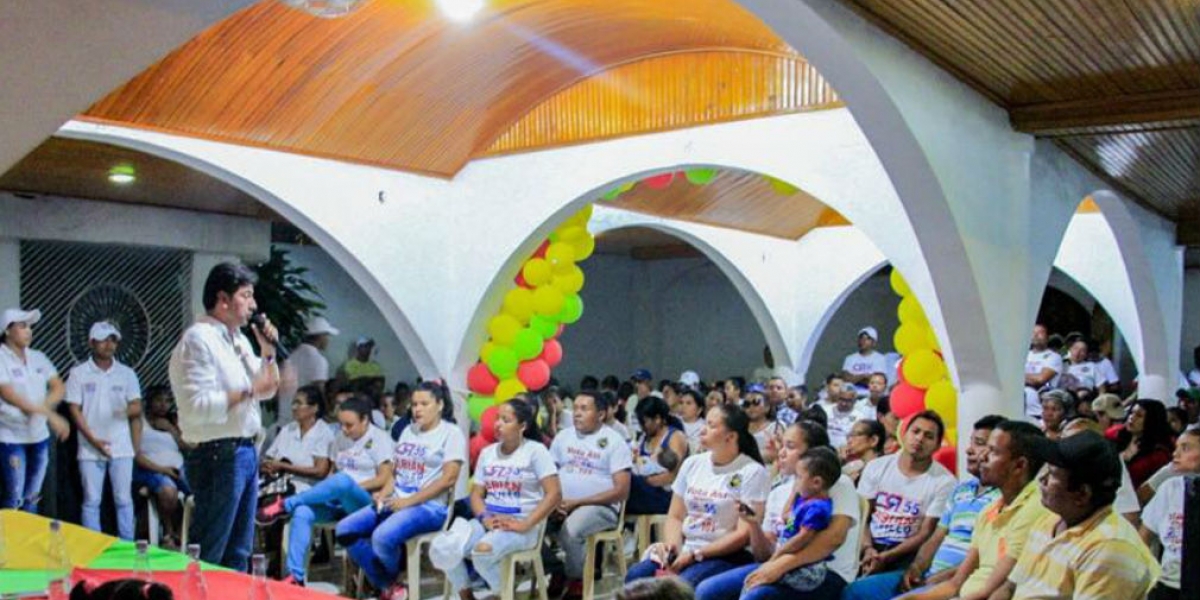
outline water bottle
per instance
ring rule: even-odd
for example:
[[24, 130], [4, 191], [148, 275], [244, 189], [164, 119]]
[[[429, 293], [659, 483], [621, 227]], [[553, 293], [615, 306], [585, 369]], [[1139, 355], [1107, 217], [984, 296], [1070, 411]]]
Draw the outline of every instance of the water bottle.
[[149, 549], [149, 544], [147, 540], [136, 540], [136, 554], [134, 564], [133, 578], [149, 582], [153, 582], [153, 576], [150, 564]]
[[249, 600], [270, 600], [271, 596], [267, 581], [267, 560], [265, 555], [261, 554], [254, 554], [251, 560], [252, 570], [251, 568], [252, 581], [249, 593]]
[[50, 535], [48, 547], [47, 568], [48, 585], [47, 590], [47, 596], [49, 600], [68, 600], [70, 593], [70, 580], [71, 566], [68, 555], [66, 542], [62, 530], [62, 524], [58, 519], [50, 522]]
[[189, 544], [186, 549], [188, 561], [185, 573], [182, 600], [207, 600], [207, 589], [200, 563], [200, 544]]

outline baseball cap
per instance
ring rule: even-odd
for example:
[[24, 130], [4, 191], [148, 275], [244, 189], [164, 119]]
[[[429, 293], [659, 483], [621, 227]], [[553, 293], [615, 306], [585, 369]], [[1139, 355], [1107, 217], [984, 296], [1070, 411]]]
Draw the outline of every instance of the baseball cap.
[[1107, 393], [1101, 395], [1092, 401], [1092, 408], [1095, 413], [1100, 414], [1104, 414], [1112, 419], [1121, 419], [1125, 417], [1125, 410], [1121, 403], [1120, 399], [1117, 395]]
[[376, 343], [372, 338], [365, 336], [361, 336], [356, 340], [355, 345], [357, 347], [368, 346], [372, 346]]
[[756, 382], [748, 385], [745, 390], [745, 393], [749, 394], [750, 393], [765, 394], [765, 387], [760, 383]]
[[1057, 441], [1046, 438], [1038, 438], [1032, 449], [1033, 454], [1047, 463], [1071, 471], [1073, 480], [1115, 490], [1120, 486], [1122, 477], [1121, 461], [1113, 444], [1094, 431], [1084, 431], [1077, 434]]
[[868, 335], [872, 340], [878, 341], [879, 337], [876, 328], [871, 326], [867, 326], [860, 329], [856, 337], [860, 337], [864, 334]]
[[36, 309], [25, 311], [18, 308], [10, 308], [5, 310], [0, 318], [0, 330], [6, 329], [13, 323], [23, 322], [32, 325], [36, 323], [41, 319], [42, 315], [41, 311]]
[[1194, 402], [1200, 402], [1200, 388], [1192, 387], [1188, 388], [1181, 388], [1176, 391], [1176, 396], [1177, 400], [1182, 401], [1186, 400]]
[[122, 335], [115, 325], [107, 321], [100, 321], [93, 324], [89, 333], [89, 340], [96, 341], [102, 341], [114, 336], [120, 341]]
[[331, 325], [326, 318], [318, 316], [308, 320], [305, 325], [306, 329], [306, 335], [317, 335], [326, 334], [334, 336], [338, 335], [340, 331]]
[[653, 379], [652, 375], [650, 371], [646, 369], [638, 369], [633, 372], [630, 378], [635, 381], [649, 381]]
[[700, 383], [700, 377], [695, 371], [687, 370], [682, 373], [679, 378], [679, 382], [690, 387], [697, 387]]

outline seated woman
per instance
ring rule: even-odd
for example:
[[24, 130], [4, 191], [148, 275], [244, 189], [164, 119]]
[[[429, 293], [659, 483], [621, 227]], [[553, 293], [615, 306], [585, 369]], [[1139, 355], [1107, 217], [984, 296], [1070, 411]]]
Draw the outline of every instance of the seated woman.
[[391, 473], [393, 442], [386, 432], [370, 424], [372, 401], [362, 396], [347, 400], [339, 406], [338, 415], [341, 431], [333, 446], [334, 462], [337, 472], [307, 490], [285, 499], [280, 498], [259, 510], [255, 520], [261, 526], [269, 526], [279, 519], [290, 515], [288, 552], [290, 573], [284, 582], [303, 585], [305, 556], [311, 539], [313, 525], [318, 522], [328, 522], [370, 505], [372, 501], [371, 493], [381, 489]]
[[144, 487], [152, 494], [163, 528], [162, 546], [169, 549], [178, 549], [180, 537], [180, 494], [187, 495], [191, 493], [184, 471], [182, 450], [191, 450], [192, 445], [185, 442], [173, 416], [174, 401], [169, 386], [159, 385], [148, 389], [146, 395], [148, 400], [140, 433], [134, 433], [138, 444], [132, 481], [134, 491]]
[[859, 421], [853, 424], [847, 439], [847, 443], [840, 451], [841, 457], [844, 462], [842, 470], [856, 484], [863, 469], [868, 462], [884, 454], [885, 445], [888, 436], [885, 427], [879, 421], [867, 419]]
[[470, 522], [470, 534], [465, 544], [463, 560], [446, 571], [447, 579], [464, 600], [474, 598], [466, 562], [470, 562], [492, 594], [499, 594], [501, 581], [501, 564], [505, 556], [519, 551], [531, 549], [537, 544], [544, 522], [561, 501], [561, 490], [556, 466], [547, 448], [541, 443], [533, 409], [525, 400], [513, 399], [500, 406], [495, 426], [497, 442], [485, 448], [478, 459], [470, 499], [472, 511], [478, 517]]
[[761, 455], [768, 466], [774, 463], [777, 452], [772, 442], [782, 433], [782, 426], [774, 419], [774, 410], [766, 399], [764, 385], [755, 383], [747, 386], [742, 403], [750, 422], [749, 428], [757, 443]]
[[1167, 419], [1165, 407], [1162, 402], [1156, 400], [1140, 399], [1133, 404], [1126, 426], [1130, 436], [1128, 443], [1121, 453], [1121, 457], [1126, 464], [1135, 489], [1140, 486], [1156, 472], [1171, 461], [1174, 448], [1171, 431]]
[[[1149, 547], [1154, 548], [1154, 540], [1161, 543], [1161, 576], [1149, 596], [1149, 600], [1178, 600], [1184, 597], [1181, 593], [1182, 550], [1184, 542], [1185, 485], [1186, 477], [1173, 477], [1161, 484], [1142, 514], [1140, 533]], [[1194, 427], [1185, 430], [1178, 438], [1171, 465], [1179, 475], [1200, 475], [1200, 428]]]
[[700, 435], [705, 423], [704, 419], [706, 408], [702, 394], [693, 388], [686, 388], [680, 393], [677, 405], [678, 415], [682, 423], [684, 432], [688, 442], [689, 453], [700, 452]]
[[[802, 548], [788, 547], [780, 541], [789, 516], [788, 506], [793, 501], [801, 458], [811, 452], [822, 452], [830, 456], [836, 456], [825, 429], [814, 421], [802, 420], [785, 429], [777, 465], [781, 478], [771, 491], [766, 503], [764, 524], [760, 526], [756, 520], [743, 514], [742, 522], [749, 528], [751, 549], [757, 562], [729, 570], [708, 579], [697, 587], [697, 600], [736, 600], [741, 596], [748, 600], [782, 600], [799, 597], [809, 600], [838, 600], [847, 582], [853, 580], [858, 570], [859, 500], [854, 484], [843, 474], [826, 493], [832, 502], [833, 513], [826, 527], [807, 540]], [[820, 586], [800, 594], [787, 584], [789, 574], [826, 560], [826, 572]]]
[[688, 456], [688, 441], [681, 422], [671, 414], [667, 403], [661, 398], [649, 397], [639, 401], [635, 411], [644, 435], [634, 459], [634, 466], [630, 492], [626, 509], [627, 514], [640, 515], [666, 514], [671, 504], [671, 488], [679, 471], [679, 465], [674, 469], [663, 469], [657, 456], [667, 448], [681, 459]]
[[395, 582], [405, 560], [405, 544], [411, 537], [440, 530], [443, 526], [459, 474], [467, 458], [467, 446], [461, 430], [452, 422], [452, 403], [448, 389], [439, 381], [427, 381], [418, 385], [411, 398], [412, 422], [401, 434], [395, 447], [394, 470], [374, 497], [376, 506], [367, 506], [341, 520], [337, 527], [337, 536], [354, 562], [359, 565], [374, 588], [385, 591], [380, 598], [397, 600], [408, 596], [403, 584]]
[[715, 407], [708, 412], [702, 443], [708, 451], [688, 458], [683, 464], [672, 486], [673, 494], [665, 527], [664, 541], [650, 545], [643, 560], [629, 568], [626, 582], [655, 576], [660, 570], [678, 576], [694, 587], [709, 578], [733, 568], [751, 563], [753, 558], [746, 548], [750, 540], [750, 526], [738, 517], [740, 510], [748, 510], [755, 515], [762, 515], [769, 484], [769, 476], [759, 454], [757, 444], [748, 429], [749, 420], [740, 407], [730, 404]]

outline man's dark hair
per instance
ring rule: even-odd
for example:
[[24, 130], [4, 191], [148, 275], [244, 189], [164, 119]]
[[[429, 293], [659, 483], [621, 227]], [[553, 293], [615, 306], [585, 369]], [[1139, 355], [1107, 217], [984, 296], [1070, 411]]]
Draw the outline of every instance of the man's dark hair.
[[579, 385], [580, 389], [594, 389], [599, 388], [599, 380], [595, 376], [591, 375], [586, 375], [581, 378]]
[[1029, 474], [1030, 480], [1035, 479], [1043, 467], [1044, 461], [1036, 455], [1035, 449], [1039, 443], [1045, 436], [1041, 429], [1028, 422], [1013, 420], [1005, 420], [996, 425], [994, 429], [1008, 433], [1010, 442], [1010, 453], [1015, 457], [1022, 457], [1026, 459], [1029, 465]]
[[577, 401], [580, 396], [586, 396], [592, 398], [594, 402], [596, 410], [600, 412], [604, 412], [608, 410], [610, 406], [610, 402], [611, 394], [601, 392], [593, 388], [585, 388], [576, 393], [575, 400]]
[[828, 424], [828, 414], [820, 406], [814, 405], [805, 409], [798, 415], [798, 419], [811, 421], [821, 425], [822, 428], [827, 428]]
[[1007, 420], [1006, 418], [998, 415], [988, 415], [981, 418], [974, 423], [973, 429], [978, 430], [978, 429], [991, 430], [995, 429], [999, 424]]
[[945, 427], [943, 419], [936, 411], [930, 410], [924, 410], [913, 415], [905, 428], [903, 434], [907, 432], [917, 420], [926, 420], [935, 423], [937, 427], [937, 441], [940, 445], [943, 439], [945, 431]]
[[338, 411], [348, 411], [357, 414], [361, 420], [370, 418], [374, 403], [371, 398], [363, 394], [358, 394], [351, 398], [346, 400], [338, 407]]
[[794, 423], [793, 426], [799, 428], [803, 436], [806, 446], [810, 449], [821, 447], [830, 447], [830, 441], [827, 430], [823, 424], [812, 420], [802, 418]]
[[223, 292], [232, 297], [239, 289], [247, 285], [256, 285], [257, 279], [255, 273], [246, 266], [236, 263], [225, 262], [214, 266], [210, 271], [205, 282], [202, 299], [205, 310], [210, 311], [216, 307], [219, 292]]
[[821, 478], [824, 490], [828, 491], [838, 480], [841, 475], [841, 464], [836, 452], [827, 446], [818, 446], [808, 450], [800, 457], [800, 461], [804, 466], [810, 476]]

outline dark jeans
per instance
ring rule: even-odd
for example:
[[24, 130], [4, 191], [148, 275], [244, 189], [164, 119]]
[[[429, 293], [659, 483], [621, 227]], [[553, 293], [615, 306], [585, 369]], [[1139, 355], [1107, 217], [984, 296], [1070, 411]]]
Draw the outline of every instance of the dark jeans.
[[196, 501], [189, 533], [189, 542], [201, 544], [201, 560], [223, 566], [239, 572], [246, 572], [254, 538], [254, 519], [257, 508], [257, 452], [251, 440], [228, 438], [202, 443], [185, 458], [185, 468]]
[[[695, 589], [703, 582], [708, 579], [735, 568], [749, 564], [754, 561], [749, 552], [743, 550], [727, 556], [713, 558], [688, 566], [678, 576]], [[628, 571], [625, 581], [628, 583], [639, 579], [652, 578], [660, 567], [657, 563], [651, 560], [643, 560], [631, 566]]]
[[634, 475], [631, 479], [631, 489], [627, 500], [626, 509], [627, 514], [636, 515], [649, 515], [666, 514], [669, 509], [673, 494], [667, 489], [647, 484], [644, 476]]
[[696, 588], [696, 600], [738, 600], [740, 596], [744, 600], [789, 600], [800, 597], [806, 600], [839, 600], [846, 584], [842, 578], [832, 570], [828, 570], [823, 583], [814, 590], [801, 593], [779, 582], [773, 584], [757, 586], [743, 594], [744, 582], [749, 575], [760, 566], [759, 562], [729, 570], [709, 578]]
[[3, 494], [0, 498], [0, 509], [19, 509], [27, 512], [36, 513], [49, 461], [49, 439], [40, 442], [29, 444], [16, 444], [0, 443], [0, 482], [3, 482]]

